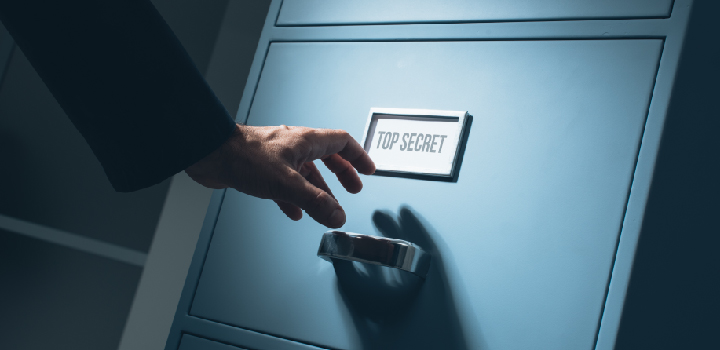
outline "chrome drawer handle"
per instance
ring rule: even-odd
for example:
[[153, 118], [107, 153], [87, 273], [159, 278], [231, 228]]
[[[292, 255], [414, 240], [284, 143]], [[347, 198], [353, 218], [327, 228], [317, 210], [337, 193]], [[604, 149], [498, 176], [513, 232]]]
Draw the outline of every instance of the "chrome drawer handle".
[[327, 231], [322, 237], [317, 255], [325, 260], [340, 259], [367, 263], [400, 269], [414, 274], [424, 279], [430, 266], [431, 256], [418, 246], [407, 241], [340, 231]]

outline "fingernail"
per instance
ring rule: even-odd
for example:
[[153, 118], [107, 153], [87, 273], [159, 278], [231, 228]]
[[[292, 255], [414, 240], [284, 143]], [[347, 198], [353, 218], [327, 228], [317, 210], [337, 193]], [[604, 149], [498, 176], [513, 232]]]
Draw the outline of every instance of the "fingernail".
[[329, 218], [329, 224], [334, 228], [338, 228], [342, 226], [345, 222], [346, 217], [344, 211], [341, 209], [335, 209]]

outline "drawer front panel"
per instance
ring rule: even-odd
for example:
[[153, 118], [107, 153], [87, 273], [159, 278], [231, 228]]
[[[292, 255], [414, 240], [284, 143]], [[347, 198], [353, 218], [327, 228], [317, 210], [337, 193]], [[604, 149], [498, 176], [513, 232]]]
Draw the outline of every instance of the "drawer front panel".
[[427, 0], [398, 0], [394, 1], [376, 0], [353, 1], [315, 0], [284, 0], [276, 25], [284, 26], [307, 25], [334, 25], [400, 23], [467, 22], [494, 21], [515, 21], [581, 19], [669, 17], [673, 0], [596, 0], [592, 1], [560, 0], [454, 0], [447, 1]]
[[433, 265], [418, 293], [402, 300], [406, 305], [388, 314], [368, 312], [384, 298], [359, 295], [338, 280], [333, 265], [315, 256], [324, 227], [307, 218], [295, 223], [285, 217], [272, 201], [262, 200], [229, 190], [222, 206], [191, 309], [191, 315], [325, 347], [348, 349], [376, 348], [380, 343], [390, 348], [591, 349], [594, 343], [663, 41], [641, 40], [288, 43], [271, 44], [247, 123], [254, 125], [297, 125], [348, 130], [359, 141], [371, 107], [467, 110], [474, 116], [457, 182], [442, 182], [375, 176], [363, 176], [365, 187], [358, 195], [345, 194], [329, 172], [321, 170], [348, 215], [345, 231], [369, 234], [396, 232], [434, 252]]

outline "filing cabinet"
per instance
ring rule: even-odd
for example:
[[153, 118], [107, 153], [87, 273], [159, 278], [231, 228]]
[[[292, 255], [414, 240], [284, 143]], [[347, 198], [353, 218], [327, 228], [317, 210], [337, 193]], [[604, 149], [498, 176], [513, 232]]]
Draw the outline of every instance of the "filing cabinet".
[[[429, 251], [433, 259], [425, 281], [392, 269], [355, 263], [329, 263], [315, 256], [324, 227], [307, 218], [293, 223], [273, 203], [230, 190], [215, 192], [201, 235], [166, 349], [196, 349], [186, 337], [203, 337], [253, 349], [299, 348], [360, 349], [612, 349], [615, 339], [641, 219], [689, 11], [690, 1], [630, 1], [619, 7], [600, 2], [571, 5], [558, 0], [541, 2], [558, 12], [534, 11], [531, 2], [517, 1], [517, 7], [494, 1], [478, 2], [495, 17], [469, 2], [454, 1], [436, 18], [432, 2], [420, 2], [418, 11], [387, 11], [405, 2], [334, 3], [284, 0], [272, 3], [236, 121], [252, 125], [295, 125], [346, 130], [359, 141], [363, 139], [369, 109], [378, 107], [468, 111], [471, 116], [456, 179], [447, 181], [373, 175], [363, 177], [364, 189], [357, 195], [333, 191], [348, 215], [344, 231], [406, 239]], [[333, 174], [320, 170], [332, 186]]]

